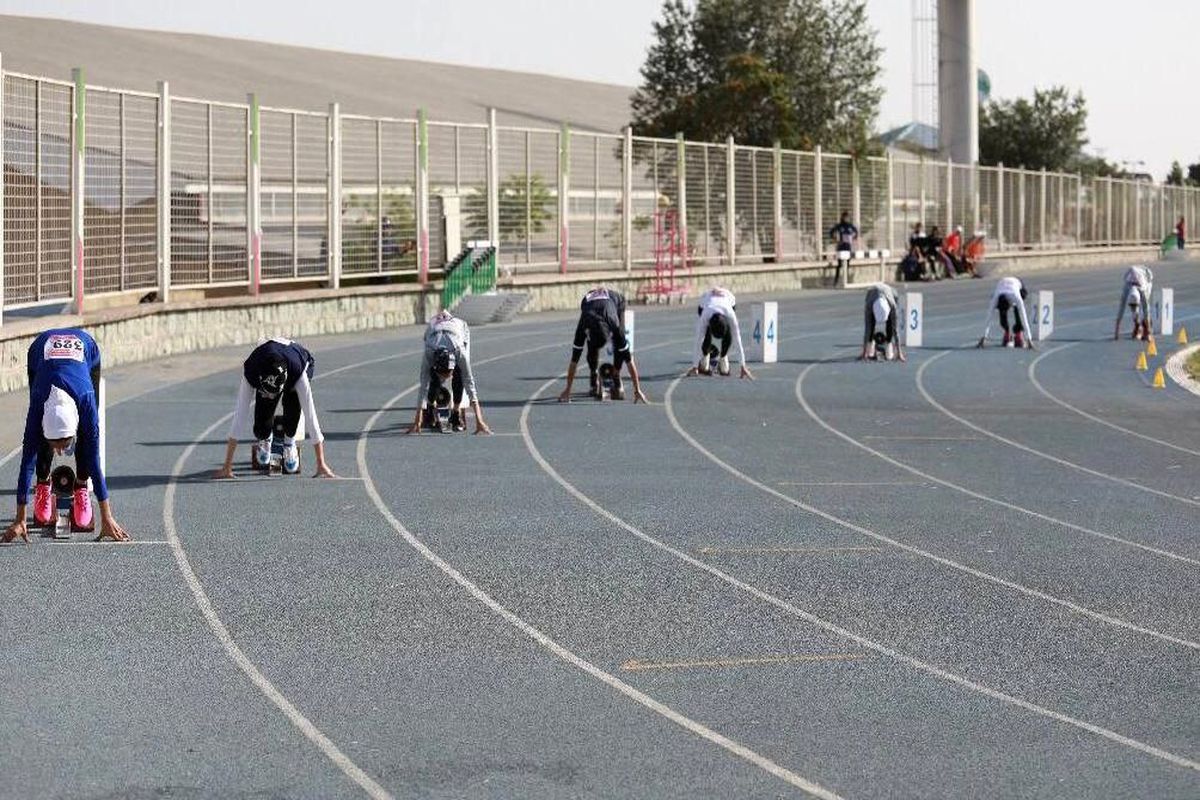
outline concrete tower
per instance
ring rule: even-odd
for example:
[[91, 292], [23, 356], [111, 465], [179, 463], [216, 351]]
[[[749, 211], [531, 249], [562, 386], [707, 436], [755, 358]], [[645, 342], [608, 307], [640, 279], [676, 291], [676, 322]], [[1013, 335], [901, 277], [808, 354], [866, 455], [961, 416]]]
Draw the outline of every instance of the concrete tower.
[[975, 164], [978, 160], [978, 99], [976, 49], [975, 0], [938, 0], [938, 106], [941, 155], [962, 164]]

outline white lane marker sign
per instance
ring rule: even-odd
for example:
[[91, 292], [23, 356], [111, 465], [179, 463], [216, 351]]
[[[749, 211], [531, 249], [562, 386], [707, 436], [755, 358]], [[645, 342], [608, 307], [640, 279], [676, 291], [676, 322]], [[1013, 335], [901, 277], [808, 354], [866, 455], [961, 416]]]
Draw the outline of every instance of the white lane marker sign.
[[1035, 311], [1036, 317], [1035, 326], [1038, 342], [1045, 341], [1052, 335], [1054, 327], [1054, 296], [1051, 290], [1039, 290], [1036, 295]]
[[778, 321], [778, 303], [773, 301], [752, 304], [751, 311], [752, 331], [748, 359], [760, 363], [776, 363], [779, 334]]
[[920, 292], [907, 292], [905, 296], [904, 315], [905, 346], [909, 348], [918, 348], [923, 346], [923, 298]]

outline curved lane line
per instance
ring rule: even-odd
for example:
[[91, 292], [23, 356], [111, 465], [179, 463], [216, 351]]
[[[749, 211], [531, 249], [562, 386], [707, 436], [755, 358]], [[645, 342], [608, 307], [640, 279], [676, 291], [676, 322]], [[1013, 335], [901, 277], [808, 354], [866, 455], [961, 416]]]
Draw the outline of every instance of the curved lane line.
[[[526, 635], [558, 658], [686, 730], [718, 746], [799, 789], [822, 800], [840, 800], [839, 795], [759, 754], [747, 747], [680, 713], [574, 653], [503, 605], [441, 557], [406, 527], [393, 513], [381, 496], [371, 476], [366, 456], [368, 437], [380, 417], [400, 400], [416, 390], [417, 386], [411, 386], [387, 401], [363, 426], [358, 442], [356, 459], [367, 493], [379, 512], [402, 539], [490, 611]], [[556, 343], [520, 353], [512, 353], [475, 362], [476, 366], [560, 345]], [[678, 344], [687, 340], [681, 339], [641, 349], [641, 351]], [[561, 378], [555, 377], [538, 389], [538, 394]]]
[[[824, 630], [842, 637], [923, 673], [993, 699], [1093, 734], [1175, 765], [1200, 772], [1200, 763], [1102, 727], [986, 686], [913, 657], [826, 620], [758, 587], [745, 582], [650, 535], [609, 511], [561, 476], [539, 451], [530, 434], [528, 418], [532, 404], [555, 380], [551, 380], [542, 385], [524, 406], [520, 422], [527, 449], [541, 468], [571, 495], [598, 515], [650, 545], [752, 596]], [[680, 379], [676, 379], [667, 391], [664, 402], [669, 419], [678, 433], [693, 446], [723, 468], [751, 484], [794, 505], [800, 502], [781, 494], [745, 475], [715, 457], [679, 426], [671, 407], [671, 395]], [[836, 522], [837, 518], [815, 509], [817, 515]], [[852, 523], [840, 523], [856, 529]]]
[[933, 356], [921, 365], [916, 374], [916, 386], [921, 395], [928, 403], [945, 416], [968, 428], [1009, 446], [1051, 462], [1092, 476], [1167, 499], [1200, 508], [1200, 501], [1195, 500], [1134, 482], [1124, 478], [1099, 471], [1037, 449], [991, 431], [955, 413], [939, 402], [924, 386], [924, 374], [927, 368], [949, 353], [951, 351], [944, 351]]
[[1046, 389], [1036, 377], [1036, 370], [1039, 363], [1045, 358], [1051, 355], [1075, 346], [1079, 342], [1072, 342], [1051, 349], [1044, 352], [1034, 359], [1029, 366], [1027, 372], [1029, 380], [1038, 392], [1048, 399], [1082, 417], [1089, 420], [1126, 434], [1181, 452], [1200, 457], [1200, 451], [1192, 449], [1133, 430], [1117, 424], [1081, 409], [1061, 399]]
[[890, 464], [925, 479], [973, 498], [997, 505], [1067, 529], [1146, 551], [1162, 557], [1194, 565], [1200, 566], [1200, 560], [1168, 550], [1092, 529], [1033, 510], [971, 489], [944, 479], [900, 461], [852, 437], [833, 426], [817, 414], [803, 394], [803, 384], [809, 372], [820, 364], [812, 364], [802, 371], [796, 382], [795, 389], [798, 401], [809, 417], [830, 433]]

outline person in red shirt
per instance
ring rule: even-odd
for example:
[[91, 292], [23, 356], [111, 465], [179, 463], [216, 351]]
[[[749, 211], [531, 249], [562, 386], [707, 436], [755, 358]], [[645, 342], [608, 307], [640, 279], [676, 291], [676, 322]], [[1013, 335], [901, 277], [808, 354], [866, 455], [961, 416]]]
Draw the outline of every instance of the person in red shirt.
[[1185, 250], [1185, 237], [1186, 231], [1185, 220], [1183, 216], [1180, 216], [1175, 228], [1177, 249], [1181, 250]]
[[952, 263], [956, 273], [960, 274], [964, 271], [963, 264], [963, 242], [962, 237], [963, 229], [960, 225], [955, 227], [951, 234], [947, 236], [943, 243], [943, 250]]

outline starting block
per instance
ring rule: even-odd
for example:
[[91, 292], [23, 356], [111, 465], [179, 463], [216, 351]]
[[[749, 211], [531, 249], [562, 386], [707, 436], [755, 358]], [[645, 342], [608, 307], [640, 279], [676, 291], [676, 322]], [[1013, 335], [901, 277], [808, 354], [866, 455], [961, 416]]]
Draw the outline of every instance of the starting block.
[[[251, 470], [269, 475], [280, 474], [301, 474], [302, 466], [292, 473], [285, 473], [283, 469], [283, 452], [285, 435], [282, 415], [276, 415], [273, 421], [271, 446], [267, 464], [265, 468], [259, 465], [257, 457], [257, 443], [251, 449]], [[301, 415], [295, 438], [297, 445], [305, 439], [305, 423], [303, 413]]]
[[1153, 327], [1157, 330], [1157, 334], [1169, 336], [1173, 334], [1173, 314], [1174, 310], [1173, 289], [1164, 287], [1158, 290], [1153, 305], [1153, 311], [1156, 323]]
[[778, 320], [778, 303], [773, 301], [754, 303], [751, 307], [751, 316], [753, 325], [748, 359], [761, 363], [776, 363], [778, 359], [778, 341], [779, 337]]
[[602, 402], [613, 399], [616, 380], [616, 371], [612, 363], [604, 363], [599, 366], [598, 387], [599, 396], [596, 398]]
[[904, 309], [904, 316], [905, 346], [909, 348], [920, 348], [923, 344], [923, 298], [920, 292], [907, 292], [905, 296]]
[[1036, 332], [1036, 339], [1040, 342], [1045, 341], [1052, 335], [1054, 327], [1054, 296], [1051, 290], [1039, 290], [1035, 297], [1035, 319], [1033, 325]]

